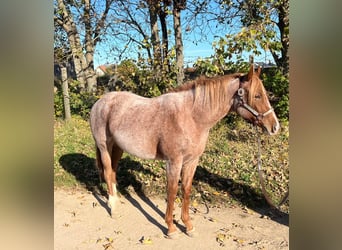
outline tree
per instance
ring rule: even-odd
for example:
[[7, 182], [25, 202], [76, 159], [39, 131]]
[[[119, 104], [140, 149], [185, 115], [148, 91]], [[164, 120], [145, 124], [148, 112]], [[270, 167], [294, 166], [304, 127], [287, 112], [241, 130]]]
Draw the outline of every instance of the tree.
[[[114, 0], [106, 0], [105, 5], [101, 7], [90, 0], [75, 1], [61, 0], [55, 0], [54, 5], [54, 18], [55, 24], [60, 26], [64, 30], [67, 35], [68, 41], [70, 47], [73, 60], [75, 66], [76, 76], [82, 87], [86, 85], [87, 91], [90, 92], [94, 91], [96, 84], [96, 77], [93, 60], [95, 47], [100, 40], [104, 30], [107, 26], [106, 21], [109, 10]], [[81, 37], [84, 39], [82, 43]]]
[[174, 31], [175, 39], [176, 59], [177, 80], [178, 85], [182, 84], [184, 79], [184, 63], [183, 42], [182, 37], [181, 16], [181, 10], [184, 10], [186, 1], [184, 0], [173, 0], [173, 13]]
[[[239, 18], [240, 28], [239, 32], [228, 34], [215, 43], [217, 54], [222, 57], [221, 62], [226, 58], [231, 59], [234, 54], [239, 56], [243, 52], [251, 52], [256, 55], [260, 55], [262, 50], [269, 51], [272, 55], [277, 66], [286, 77], [288, 75], [289, 67], [288, 57], [289, 37], [289, 4], [288, 0], [258, 0], [236, 1], [224, 0], [222, 6], [225, 8], [230, 10], [230, 16], [233, 11], [233, 16]], [[225, 19], [224, 15], [218, 17]]]

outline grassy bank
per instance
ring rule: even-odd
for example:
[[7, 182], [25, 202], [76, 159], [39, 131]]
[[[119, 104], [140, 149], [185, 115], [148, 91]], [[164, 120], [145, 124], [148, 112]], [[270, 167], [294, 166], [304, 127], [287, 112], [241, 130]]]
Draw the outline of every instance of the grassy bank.
[[[243, 204], [249, 206], [259, 206], [265, 203], [260, 187], [257, 170], [257, 138], [254, 128], [239, 119], [232, 124], [227, 125], [227, 119], [224, 119], [212, 129], [205, 152], [202, 156], [193, 181], [192, 199], [198, 201], [205, 201], [215, 205]], [[95, 167], [95, 157], [94, 142], [92, 138], [88, 122], [78, 117], [74, 117], [70, 122], [56, 121], [54, 127], [55, 136], [54, 163], [54, 179], [56, 187], [71, 188], [84, 188], [91, 189], [95, 186], [104, 185], [100, 184], [97, 171]], [[146, 196], [160, 195], [165, 197], [165, 190], [166, 179], [164, 163], [159, 161], [142, 160], [124, 153], [119, 165], [118, 177], [119, 191], [123, 194], [133, 189], [137, 192], [143, 192]], [[274, 201], [279, 201], [288, 188], [289, 172], [289, 139], [288, 124], [283, 123], [280, 134], [272, 137], [264, 135], [261, 136], [262, 152], [262, 165], [265, 175], [268, 191]], [[281, 209], [288, 211], [288, 201]]]

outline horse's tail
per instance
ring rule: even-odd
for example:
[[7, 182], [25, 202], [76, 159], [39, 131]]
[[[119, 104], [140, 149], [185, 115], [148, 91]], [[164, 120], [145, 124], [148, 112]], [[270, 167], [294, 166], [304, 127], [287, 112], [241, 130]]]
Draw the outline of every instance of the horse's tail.
[[96, 165], [99, 171], [100, 181], [103, 180], [104, 180], [104, 172], [103, 165], [101, 157], [101, 153], [98, 147], [96, 145]]

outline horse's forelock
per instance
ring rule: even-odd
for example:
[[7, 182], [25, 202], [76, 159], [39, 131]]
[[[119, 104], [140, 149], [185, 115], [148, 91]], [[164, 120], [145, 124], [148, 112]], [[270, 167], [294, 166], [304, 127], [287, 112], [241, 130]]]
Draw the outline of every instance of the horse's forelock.
[[250, 83], [250, 88], [248, 92], [248, 102], [250, 106], [253, 106], [254, 102], [254, 98], [257, 92], [259, 92], [263, 95], [262, 98], [266, 97], [264, 95], [266, 94], [264, 90], [263, 90], [264, 88], [262, 84], [262, 82], [257, 75], [253, 75], [253, 76]]

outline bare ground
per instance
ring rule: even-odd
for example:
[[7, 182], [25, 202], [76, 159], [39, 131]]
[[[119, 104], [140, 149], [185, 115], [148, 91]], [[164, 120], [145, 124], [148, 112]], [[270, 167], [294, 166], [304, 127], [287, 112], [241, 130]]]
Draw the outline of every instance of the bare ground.
[[165, 200], [156, 197], [150, 198], [140, 196], [134, 193], [127, 196], [121, 196], [115, 214], [110, 218], [104, 197], [84, 190], [73, 190], [55, 189], [54, 194], [54, 249], [58, 250], [67, 249], [158, 249], [266, 249], [289, 249], [289, 238], [288, 215], [273, 215], [267, 212], [267, 215], [245, 208], [237, 206], [229, 207], [210, 207], [208, 211], [203, 204], [196, 207], [198, 211], [191, 210], [190, 212], [196, 232], [195, 237], [191, 238], [184, 233], [184, 228], [180, 218], [180, 207], [176, 206], [174, 219], [178, 222], [179, 233], [175, 239], [169, 239], [164, 236], [167, 230], [164, 219], [166, 204]]

